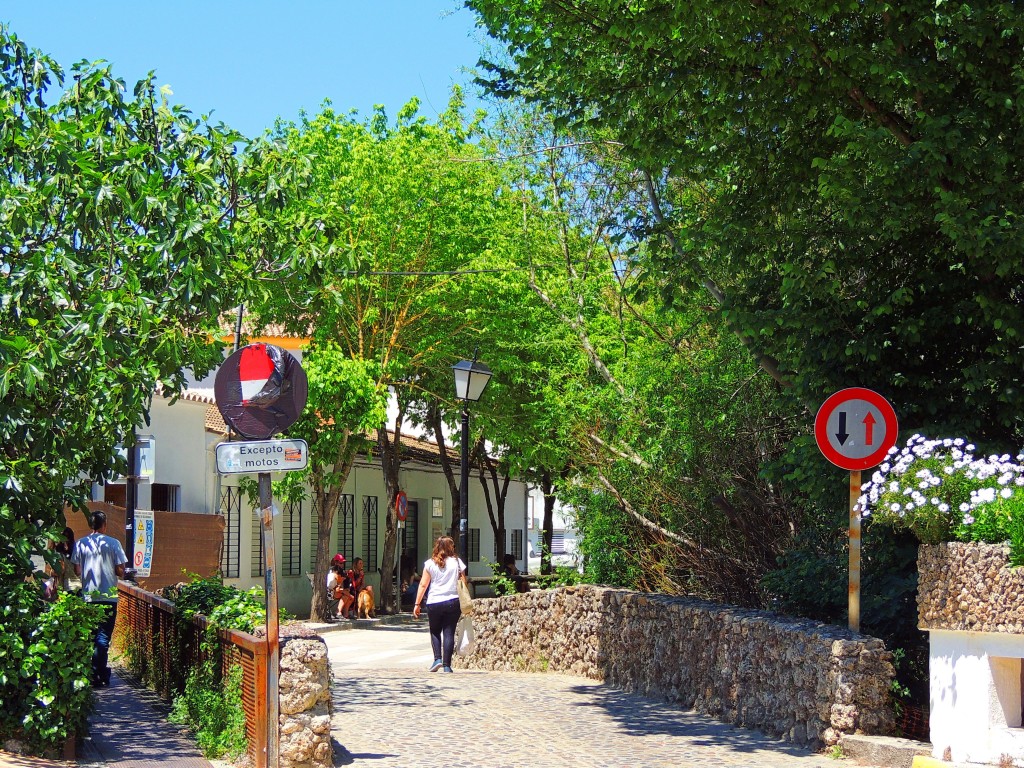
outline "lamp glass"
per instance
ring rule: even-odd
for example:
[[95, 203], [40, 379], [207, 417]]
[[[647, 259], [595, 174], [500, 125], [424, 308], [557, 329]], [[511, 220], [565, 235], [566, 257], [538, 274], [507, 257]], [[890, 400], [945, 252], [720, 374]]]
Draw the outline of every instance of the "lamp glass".
[[471, 361], [463, 360], [453, 366], [457, 399], [473, 401], [479, 400], [491, 377], [492, 373], [486, 365], [478, 361]]

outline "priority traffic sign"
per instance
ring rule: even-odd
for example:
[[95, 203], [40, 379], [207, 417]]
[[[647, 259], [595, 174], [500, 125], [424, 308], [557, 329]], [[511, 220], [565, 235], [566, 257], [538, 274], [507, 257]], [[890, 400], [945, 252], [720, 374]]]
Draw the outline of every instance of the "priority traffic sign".
[[880, 463], [896, 441], [898, 428], [897, 418], [894, 410], [887, 400], [876, 392], [865, 388], [853, 387], [836, 392], [823, 403], [815, 417], [815, 436], [817, 444], [825, 458], [840, 468], [852, 471], [868, 469]]

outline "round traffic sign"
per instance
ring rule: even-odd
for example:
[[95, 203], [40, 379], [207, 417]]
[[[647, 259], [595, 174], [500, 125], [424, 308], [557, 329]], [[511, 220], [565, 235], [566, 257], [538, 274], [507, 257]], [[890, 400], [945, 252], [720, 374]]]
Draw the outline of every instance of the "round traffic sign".
[[897, 418], [894, 410], [887, 400], [876, 392], [865, 388], [853, 387], [834, 393], [820, 407], [815, 419], [815, 436], [818, 447], [826, 459], [840, 468], [853, 471], [866, 469], [879, 464], [896, 441], [898, 428]]
[[141, 566], [143, 562], [144, 558], [143, 552], [139, 551], [135, 553], [135, 566]]
[[403, 522], [407, 519], [408, 511], [408, 502], [406, 493], [400, 490], [396, 498], [396, 513], [398, 520]]
[[307, 377], [298, 361], [286, 350], [267, 344], [250, 344], [238, 350], [228, 357], [217, 372], [214, 385], [216, 404], [226, 422], [245, 438], [260, 440], [270, 438], [293, 424], [305, 406], [308, 393]]

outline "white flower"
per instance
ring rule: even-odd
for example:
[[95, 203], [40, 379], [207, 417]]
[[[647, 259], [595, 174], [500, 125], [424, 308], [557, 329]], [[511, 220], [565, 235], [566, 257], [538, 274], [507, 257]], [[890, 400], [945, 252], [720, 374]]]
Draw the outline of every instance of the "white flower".
[[959, 511], [963, 513], [964, 513], [968, 512], [971, 508], [969, 504], [965, 502], [964, 502], [959, 505]]
[[949, 510], [949, 505], [945, 503], [940, 503], [938, 506], [938, 510], [943, 513], [947, 513]]
[[900, 511], [901, 507], [900, 504], [896, 503], [892, 503], [889, 508], [890, 508], [890, 511], [895, 513]]
[[989, 503], [995, 500], [995, 488], [983, 488], [972, 492], [972, 500], [977, 504]]
[[1008, 488], [1003, 488], [1000, 492], [1000, 496], [1004, 499], [1008, 499], [1013, 495], [1013, 491]]

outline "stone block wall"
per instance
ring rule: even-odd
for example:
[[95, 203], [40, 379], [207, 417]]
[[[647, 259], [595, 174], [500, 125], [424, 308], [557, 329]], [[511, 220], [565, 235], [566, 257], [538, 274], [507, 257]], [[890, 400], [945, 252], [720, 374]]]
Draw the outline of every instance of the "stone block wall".
[[918, 592], [919, 627], [924, 630], [941, 629], [948, 630], [1024, 634], [1024, 568], [1010, 568], [1008, 561], [1009, 544], [997, 544], [949, 542], [935, 545], [920, 545], [918, 560], [919, 581]]
[[316, 633], [293, 626], [281, 627], [279, 685], [279, 708], [280, 736], [279, 761], [282, 768], [327, 768], [332, 765], [330, 671], [326, 643]]
[[473, 616], [477, 642], [473, 653], [456, 661], [457, 666], [495, 670], [564, 672], [604, 681], [618, 688], [668, 700], [738, 726], [754, 728], [799, 744], [832, 745], [847, 733], [889, 733], [894, 725], [887, 694], [894, 674], [890, 655], [881, 641], [834, 626], [689, 599], [581, 585], [476, 601]]

